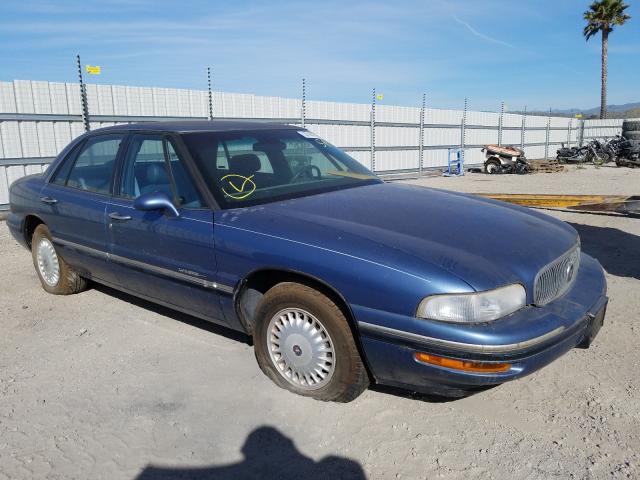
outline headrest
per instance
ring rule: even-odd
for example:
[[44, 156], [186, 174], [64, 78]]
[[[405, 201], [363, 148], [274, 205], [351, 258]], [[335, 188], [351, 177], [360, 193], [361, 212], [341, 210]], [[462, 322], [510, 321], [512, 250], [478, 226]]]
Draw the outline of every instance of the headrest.
[[229, 169], [233, 172], [246, 177], [253, 175], [261, 168], [261, 163], [259, 157], [255, 154], [239, 154], [231, 157], [229, 163]]
[[150, 164], [146, 170], [146, 179], [148, 184], [164, 184], [168, 183], [168, 176], [164, 167], [157, 164]]

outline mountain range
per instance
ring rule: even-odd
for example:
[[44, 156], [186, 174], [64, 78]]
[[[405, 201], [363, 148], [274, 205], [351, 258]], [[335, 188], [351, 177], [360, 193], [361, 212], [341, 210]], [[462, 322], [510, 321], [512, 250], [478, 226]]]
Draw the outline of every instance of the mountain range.
[[[588, 109], [579, 109], [575, 108], [571, 109], [552, 109], [552, 114], [569, 114], [573, 115], [577, 113], [582, 113], [584, 116], [596, 114], [599, 114], [600, 110], [600, 106]], [[629, 103], [617, 105], [607, 105], [607, 112], [623, 112], [640, 108], [640, 102], [633, 103]]]
[[[607, 118], [640, 118], [640, 102], [633, 103], [629, 103], [616, 105], [607, 105]], [[581, 114], [583, 119], [590, 119], [599, 118], [600, 108], [598, 107], [587, 109], [579, 109], [575, 108], [571, 109], [552, 109], [551, 112], [552, 116], [569, 117], [574, 117], [578, 114]], [[549, 114], [549, 111], [528, 111], [528, 115], [536, 115], [545, 116]], [[510, 113], [524, 113], [520, 111], [514, 111]]]

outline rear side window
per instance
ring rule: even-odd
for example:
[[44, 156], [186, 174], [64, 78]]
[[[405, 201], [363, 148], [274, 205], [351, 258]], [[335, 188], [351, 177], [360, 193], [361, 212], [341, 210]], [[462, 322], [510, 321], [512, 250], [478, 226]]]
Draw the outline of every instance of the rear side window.
[[59, 185], [65, 185], [71, 169], [74, 163], [75, 158], [79, 147], [76, 145], [66, 157], [62, 160], [61, 164], [58, 168], [53, 177], [52, 182]]
[[91, 138], [86, 142], [78, 154], [70, 170], [65, 163], [57, 175], [54, 183], [97, 193], [109, 194], [115, 162], [121, 144], [124, 137], [120, 135], [106, 135]]

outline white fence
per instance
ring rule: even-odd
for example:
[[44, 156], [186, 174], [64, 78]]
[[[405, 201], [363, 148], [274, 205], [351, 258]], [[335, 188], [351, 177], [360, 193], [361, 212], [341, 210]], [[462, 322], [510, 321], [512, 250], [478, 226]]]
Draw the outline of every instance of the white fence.
[[[622, 120], [579, 120], [567, 118], [459, 110], [448, 110], [411, 107], [312, 101], [299, 99], [220, 92], [213, 93], [213, 113], [215, 118], [238, 118], [271, 120], [300, 125], [304, 121], [305, 127], [345, 150], [364, 165], [379, 173], [407, 172], [446, 166], [448, 148], [464, 147], [466, 164], [480, 164], [483, 160], [481, 145], [495, 143], [523, 146], [528, 158], [542, 158], [554, 155], [559, 143], [572, 144], [591, 138], [606, 138], [620, 133]], [[9, 184], [22, 176], [43, 171], [60, 150], [74, 138], [83, 133], [81, 98], [79, 84], [18, 80], [11, 82], [0, 82], [0, 208], [7, 208]], [[176, 119], [204, 119], [208, 117], [208, 91], [88, 84], [87, 91], [91, 129], [122, 123]]]

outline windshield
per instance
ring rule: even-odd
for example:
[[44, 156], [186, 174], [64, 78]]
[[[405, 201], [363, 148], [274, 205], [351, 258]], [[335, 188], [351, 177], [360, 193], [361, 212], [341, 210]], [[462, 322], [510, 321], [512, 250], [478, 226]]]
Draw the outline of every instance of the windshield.
[[193, 158], [198, 165], [209, 188], [222, 208], [231, 208], [275, 201], [340, 189], [381, 182], [373, 173], [342, 151], [306, 130], [280, 129], [230, 132], [208, 132], [184, 133], [182, 137]]

